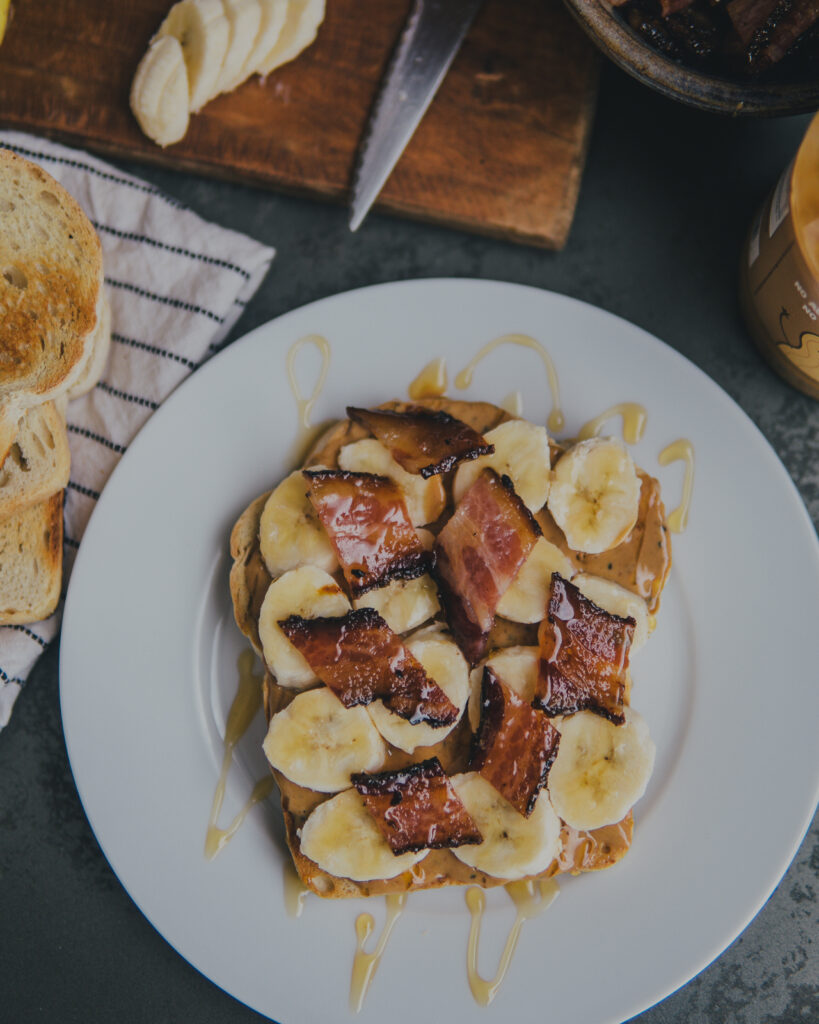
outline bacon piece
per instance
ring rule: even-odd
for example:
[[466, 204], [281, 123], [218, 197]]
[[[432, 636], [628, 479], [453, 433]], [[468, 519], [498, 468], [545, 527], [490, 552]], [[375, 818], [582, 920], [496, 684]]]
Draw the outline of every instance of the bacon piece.
[[400, 487], [387, 477], [366, 473], [321, 470], [302, 472], [309, 485], [308, 497], [330, 538], [353, 596], [357, 597], [371, 589], [385, 585], [393, 579], [413, 579], [428, 571], [431, 561], [430, 553], [425, 551], [410, 519]]
[[463, 496], [452, 516], [437, 537], [435, 548], [435, 573], [446, 615], [455, 638], [472, 666], [484, 655], [498, 604], [541, 534], [540, 528], [529, 511], [516, 494], [508, 477], [501, 478], [491, 469], [485, 469]]
[[412, 407], [406, 412], [383, 410], [368, 410], [349, 406], [346, 413], [351, 419], [368, 429], [389, 451], [393, 459], [408, 472], [427, 478], [451, 470], [460, 462], [493, 453], [494, 446], [466, 424], [443, 411], [434, 411], [419, 407]]
[[541, 657], [539, 676], [534, 704], [540, 707], [550, 716], [569, 714], [586, 708], [621, 725], [624, 721], [624, 700], [629, 653], [636, 623], [633, 618], [622, 618], [606, 612], [583, 595], [579, 589], [555, 572], [552, 579], [546, 618], [542, 621], [538, 636]]
[[373, 774], [363, 772], [351, 775], [353, 785], [363, 797], [366, 807], [395, 855], [425, 849], [447, 848], [480, 843], [482, 836], [457, 794], [437, 757], [401, 769]]
[[560, 735], [543, 712], [521, 698], [501, 681], [488, 665], [483, 672], [480, 723], [474, 739], [470, 768], [479, 772], [522, 816], [529, 817], [557, 753]]
[[373, 609], [365, 607], [338, 617], [307, 619], [294, 615], [279, 622], [279, 626], [317, 675], [336, 695], [346, 707], [369, 704], [376, 699], [382, 699], [386, 707], [412, 724], [423, 722], [433, 726], [449, 725], [457, 720], [459, 711], [380, 615]]

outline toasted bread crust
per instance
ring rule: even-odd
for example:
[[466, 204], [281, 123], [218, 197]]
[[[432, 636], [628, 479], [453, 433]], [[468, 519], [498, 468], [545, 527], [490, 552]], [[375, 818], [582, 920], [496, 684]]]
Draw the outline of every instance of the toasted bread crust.
[[0, 206], [3, 210], [3, 231], [0, 241], [0, 335], [0, 402], [14, 397], [22, 407], [38, 399], [52, 397], [87, 352], [88, 343], [97, 322], [97, 305], [102, 283], [102, 249], [93, 228], [77, 202], [42, 168], [7, 150], [0, 150]]
[[49, 616], [55, 610], [60, 596], [62, 576], [63, 532], [63, 492], [60, 491], [44, 501], [0, 522], [0, 624], [24, 624], [39, 621]]

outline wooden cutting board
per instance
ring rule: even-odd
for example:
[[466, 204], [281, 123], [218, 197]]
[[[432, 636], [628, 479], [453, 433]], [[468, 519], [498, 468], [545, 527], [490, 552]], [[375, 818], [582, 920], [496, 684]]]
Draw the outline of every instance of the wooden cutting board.
[[[129, 87], [137, 64], [169, 8], [171, 0], [12, 0], [13, 15], [0, 51], [0, 123], [79, 144], [96, 151], [310, 196], [348, 202], [356, 150], [390, 55], [410, 8], [409, 0], [327, 0], [327, 15], [316, 42], [295, 61], [272, 73], [264, 83], [255, 77], [230, 95], [217, 98], [193, 119], [183, 141], [162, 151], [142, 135], [128, 108]], [[487, 0], [443, 84], [379, 199], [382, 210], [517, 241], [558, 249], [565, 243], [576, 203], [596, 95], [597, 65], [595, 53], [557, 0]]]

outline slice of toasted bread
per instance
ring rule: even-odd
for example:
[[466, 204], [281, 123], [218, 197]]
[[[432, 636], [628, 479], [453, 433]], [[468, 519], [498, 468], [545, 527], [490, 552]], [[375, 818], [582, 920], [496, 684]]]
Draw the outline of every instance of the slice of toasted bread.
[[54, 397], [69, 386], [88, 351], [98, 319], [98, 304], [102, 287], [102, 250], [94, 229], [76, 201], [43, 169], [7, 150], [0, 150], [0, 209], [3, 215], [3, 230], [0, 236], [0, 406], [12, 405], [21, 410]]
[[44, 501], [31, 506], [18, 514], [0, 521], [0, 624], [23, 624], [38, 621], [47, 617], [55, 610], [60, 596], [62, 573], [63, 523], [63, 492], [61, 491]]
[[65, 487], [69, 479], [70, 456], [65, 422], [52, 401], [29, 409], [21, 420], [16, 438], [7, 456], [0, 466], [0, 519], [8, 518], [33, 504], [39, 503]]
[[101, 296], [97, 326], [93, 333], [90, 356], [87, 360], [83, 362], [83, 367], [78, 377], [68, 389], [66, 394], [69, 401], [82, 396], [92, 389], [101, 378], [106, 365], [110, 349], [111, 339], [111, 311], [109, 303], [103, 289]]

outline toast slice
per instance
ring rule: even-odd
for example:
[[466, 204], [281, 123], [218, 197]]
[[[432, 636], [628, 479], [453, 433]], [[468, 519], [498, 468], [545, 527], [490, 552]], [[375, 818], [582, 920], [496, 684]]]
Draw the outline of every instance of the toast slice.
[[91, 224], [77, 202], [42, 168], [7, 150], [0, 150], [0, 208], [3, 212], [3, 230], [0, 241], [0, 402], [14, 398], [24, 407], [51, 398], [65, 386], [74, 369], [82, 360], [97, 324], [99, 299], [102, 286], [102, 256], [100, 242]]
[[15, 515], [0, 521], [0, 624], [22, 624], [39, 621], [49, 616], [55, 609], [60, 597], [62, 573], [63, 531], [63, 492], [59, 491], [51, 497]]
[[65, 422], [52, 401], [29, 409], [21, 420], [16, 438], [7, 456], [0, 466], [0, 521], [20, 512], [31, 505], [41, 502], [66, 486], [69, 477], [70, 455]]
[[83, 367], [78, 377], [66, 392], [67, 399], [72, 400], [80, 397], [92, 389], [101, 378], [107, 362], [111, 343], [111, 308], [104, 291], [102, 289], [97, 325], [94, 331], [90, 346], [91, 350], [87, 361], [83, 361]]

